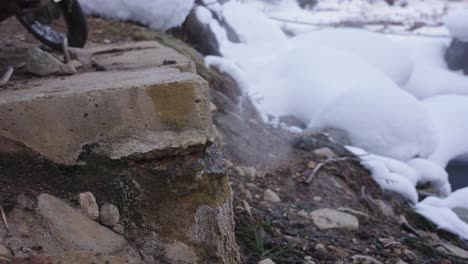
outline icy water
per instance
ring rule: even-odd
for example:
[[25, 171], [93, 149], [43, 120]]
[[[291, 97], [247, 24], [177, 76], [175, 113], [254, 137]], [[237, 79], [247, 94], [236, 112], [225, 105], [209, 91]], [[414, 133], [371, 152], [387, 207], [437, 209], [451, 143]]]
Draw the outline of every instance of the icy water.
[[453, 160], [447, 165], [446, 169], [449, 175], [449, 180], [452, 186], [453, 191], [458, 189], [463, 188], [468, 186], [468, 161], [466, 160]]

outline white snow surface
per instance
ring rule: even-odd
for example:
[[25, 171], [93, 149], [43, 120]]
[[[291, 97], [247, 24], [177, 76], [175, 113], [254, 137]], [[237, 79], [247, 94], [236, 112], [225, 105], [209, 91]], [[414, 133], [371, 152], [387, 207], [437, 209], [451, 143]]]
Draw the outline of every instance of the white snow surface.
[[189, 13], [193, 6], [195, 0], [130, 0], [80, 0], [80, 3], [84, 10], [87, 14], [98, 15], [106, 18], [113, 19], [135, 21], [144, 24], [157, 31], [163, 31], [180, 25]]
[[363, 30], [347, 28], [339, 29], [327, 29], [315, 31], [299, 35], [295, 37], [291, 38], [292, 45], [306, 43], [319, 44], [343, 50], [351, 53], [357, 55], [385, 73], [398, 85], [404, 85], [409, 79], [413, 69], [413, 62], [407, 53], [399, 43], [395, 43], [382, 34]]
[[442, 199], [437, 197], [428, 197], [419, 203], [416, 207], [417, 212], [432, 220], [432, 221], [438, 225], [438, 227], [449, 231], [459, 235], [461, 237], [468, 240], [468, 224], [458, 218], [458, 216], [450, 209], [459, 208], [463, 208], [468, 209], [468, 203], [465, 201], [468, 196], [468, 187], [453, 192], [447, 197]]
[[435, 133], [438, 143], [434, 153], [430, 157], [429, 159], [443, 167], [447, 165], [449, 161], [463, 154], [468, 153], [468, 96], [456, 95], [440, 95], [423, 100], [423, 105], [427, 110], [436, 130]]
[[468, 95], [468, 78], [461, 73], [448, 70], [447, 66], [443, 58], [445, 51], [448, 46], [448, 39], [439, 39], [419, 37], [392, 37], [392, 39], [402, 45], [414, 62], [413, 71], [408, 82], [402, 87], [409, 92], [419, 98], [426, 98], [437, 95], [448, 94], [463, 94]]
[[445, 25], [453, 38], [456, 38], [462, 41], [468, 42], [468, 9], [457, 9], [459, 10], [454, 10], [449, 13], [448, 14], [444, 19]]
[[451, 209], [444, 207], [436, 207], [428, 205], [423, 203], [416, 204], [416, 211], [422, 215], [429, 219], [433, 222], [440, 228], [448, 231], [458, 235], [459, 236], [464, 239], [468, 239], [468, 225], [457, 216]]

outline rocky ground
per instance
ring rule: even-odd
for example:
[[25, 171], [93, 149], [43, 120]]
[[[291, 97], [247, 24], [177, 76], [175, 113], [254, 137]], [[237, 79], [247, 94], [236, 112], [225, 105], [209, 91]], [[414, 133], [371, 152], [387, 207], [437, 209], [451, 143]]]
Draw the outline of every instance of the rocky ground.
[[[468, 263], [468, 245], [452, 235], [442, 231], [413, 212], [409, 206], [396, 194], [382, 192], [354, 156], [322, 135], [297, 136], [263, 125], [248, 99], [239, 99], [240, 93], [234, 80], [214, 69], [205, 69], [200, 55], [181, 42], [172, 37], [154, 33], [142, 27], [127, 23], [113, 22], [97, 18], [89, 18], [91, 47], [96, 43], [116, 43], [145, 40], [158, 40], [191, 58], [197, 63], [198, 73], [210, 82], [215, 122], [218, 133], [217, 142], [228, 161], [230, 182], [233, 192], [237, 242], [241, 251], [241, 263], [318, 263], [389, 263], [393, 264], [416, 263]], [[10, 50], [22, 49], [25, 44], [36, 43], [13, 19], [0, 23], [0, 51], [4, 54]], [[28, 199], [6, 208], [11, 212], [18, 211], [25, 215], [28, 211]], [[53, 206], [56, 202], [53, 197], [41, 196], [39, 206]], [[20, 71], [15, 77], [27, 82], [32, 76]], [[9, 254], [9, 249], [0, 244], [0, 263], [2, 257]], [[13, 64], [20, 60], [13, 56], [8, 63]], [[26, 249], [41, 252], [41, 248], [30, 247]], [[183, 40], [184, 34], [179, 31], [176, 35]], [[135, 254], [129, 247], [128, 256]], [[16, 51], [19, 57], [25, 55]], [[120, 239], [113, 239], [117, 244]]]

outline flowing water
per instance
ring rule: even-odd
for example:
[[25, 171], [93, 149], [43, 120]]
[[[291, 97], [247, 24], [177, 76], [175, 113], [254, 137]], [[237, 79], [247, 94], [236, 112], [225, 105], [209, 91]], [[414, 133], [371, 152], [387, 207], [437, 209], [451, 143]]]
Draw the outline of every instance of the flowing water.
[[452, 186], [452, 190], [454, 191], [461, 188], [468, 187], [468, 160], [462, 159], [455, 159], [450, 162], [446, 168], [447, 173], [448, 172], [449, 176], [449, 180]]

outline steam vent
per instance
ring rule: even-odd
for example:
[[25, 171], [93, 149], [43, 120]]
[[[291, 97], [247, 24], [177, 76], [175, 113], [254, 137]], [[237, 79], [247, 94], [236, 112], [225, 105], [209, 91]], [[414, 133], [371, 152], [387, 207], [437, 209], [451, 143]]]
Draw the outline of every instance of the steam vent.
[[31, 251], [10, 256], [14, 262], [33, 255], [34, 263], [139, 263], [238, 263], [238, 251], [235, 241], [231, 189], [227, 178], [225, 160], [212, 142], [214, 137], [207, 82], [197, 75], [194, 63], [178, 53], [155, 42], [140, 42], [127, 45], [95, 47], [86, 50], [92, 57], [93, 64], [99, 66], [99, 70], [81, 71], [76, 75], [12, 80], [13, 88], [0, 89], [0, 200], [6, 221], [0, 221], [0, 258], [3, 248], [20, 253], [24, 247]]

